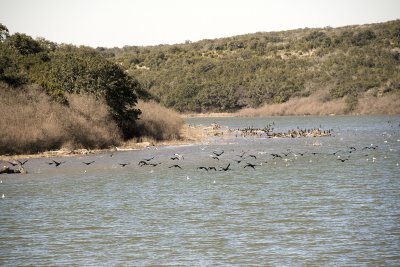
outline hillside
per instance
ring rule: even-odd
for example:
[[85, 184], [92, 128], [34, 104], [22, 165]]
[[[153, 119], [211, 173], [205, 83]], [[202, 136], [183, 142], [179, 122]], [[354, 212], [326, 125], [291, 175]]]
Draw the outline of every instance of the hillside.
[[204, 40], [192, 43], [188, 40], [185, 44], [150, 46], [152, 47], [126, 46], [122, 48], [96, 48], [99, 52], [112, 61], [121, 65], [129, 74], [137, 79], [145, 90], [163, 105], [184, 112], [236, 111], [243, 108], [253, 108], [268, 104], [284, 103], [295, 97], [305, 97], [316, 94], [322, 97], [322, 102], [343, 99], [346, 105], [346, 109], [349, 113], [356, 108], [360, 97], [367, 95], [377, 97], [400, 94], [400, 20], [383, 23], [332, 28], [302, 29], [278, 32], [264, 32], [211, 40]]

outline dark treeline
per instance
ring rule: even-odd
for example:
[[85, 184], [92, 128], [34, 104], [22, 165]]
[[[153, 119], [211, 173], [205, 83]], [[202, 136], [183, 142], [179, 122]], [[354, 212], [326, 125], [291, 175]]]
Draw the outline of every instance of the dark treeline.
[[264, 104], [283, 103], [291, 98], [308, 96], [319, 90], [326, 90], [326, 101], [345, 97], [349, 112], [356, 107], [359, 96], [366, 92], [376, 96], [392, 93], [398, 94], [400, 89], [400, 73], [398, 68], [400, 61], [400, 20], [384, 23], [336, 28], [303, 29], [279, 32], [258, 33], [218, 39], [193, 42], [188, 41], [184, 44], [151, 46], [152, 47], [126, 46], [122, 48], [105, 49], [98, 46], [97, 50], [112, 61], [121, 65], [134, 77], [139, 80], [145, 90], [149, 92], [162, 104], [180, 111], [233, 111], [245, 107], [258, 107]]

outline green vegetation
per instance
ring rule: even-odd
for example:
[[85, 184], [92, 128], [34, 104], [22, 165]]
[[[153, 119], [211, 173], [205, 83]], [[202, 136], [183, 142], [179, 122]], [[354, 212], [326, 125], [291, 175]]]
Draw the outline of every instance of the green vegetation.
[[[74, 148], [102, 148], [121, 144], [122, 141], [147, 135], [149, 139], [172, 138], [170, 130], [157, 125], [157, 120], [147, 123], [142, 122], [139, 117], [141, 112], [136, 106], [138, 98], [147, 99], [149, 95], [141, 87], [138, 81], [131, 76], [127, 75], [123, 68], [107, 59], [94, 49], [89, 47], [56, 44], [43, 39], [36, 39], [21, 33], [10, 35], [6, 26], [0, 24], [0, 111], [3, 115], [0, 125], [0, 153], [33, 153], [65, 147]], [[174, 114], [169, 121], [181, 121], [178, 115]], [[155, 134], [153, 127], [160, 131]]]
[[[140, 108], [136, 106], [138, 99], [154, 101], [180, 112], [236, 111], [245, 108], [247, 113], [274, 114], [329, 114], [331, 105], [322, 103], [338, 103], [345, 112], [369, 112], [365, 96], [379, 97], [381, 102], [397, 113], [400, 90], [400, 20], [385, 23], [337, 28], [303, 29], [282, 32], [260, 33], [182, 44], [145, 47], [130, 46], [109, 49], [59, 44], [40, 38], [36, 39], [21, 33], [9, 34], [7, 27], [0, 23], [0, 111], [4, 115], [0, 125], [0, 153], [32, 153], [64, 147], [102, 148], [120, 144], [123, 140], [147, 138], [153, 140], [177, 138], [183, 122], [176, 113], [167, 110], [154, 103], [141, 103]], [[308, 100], [313, 100], [314, 106], [319, 106], [319, 110], [302, 109], [292, 110], [290, 106], [310, 106]], [[281, 111], [276, 111], [277, 107], [256, 110], [250, 109], [279, 103], [286, 103]], [[383, 105], [375, 105], [377, 110], [383, 110]], [[369, 104], [375, 102], [368, 97]]]
[[66, 94], [90, 94], [101, 100], [105, 100], [112, 116], [126, 138], [130, 137], [131, 128], [140, 113], [134, 106], [137, 101], [137, 92], [141, 91], [139, 83], [130, 76], [126, 75], [123, 69], [107, 60], [92, 48], [67, 45], [58, 45], [42, 39], [36, 40], [24, 34], [17, 33], [10, 36], [5, 26], [1, 26], [4, 32], [0, 36], [5, 36], [0, 43], [0, 81], [12, 87], [16, 87], [26, 84], [38, 84], [55, 101], [68, 105]]
[[366, 92], [375, 96], [400, 93], [400, 20], [385, 23], [337, 28], [303, 29], [282, 32], [260, 33], [174, 45], [163, 45], [148, 47], [128, 46], [110, 49], [96, 48], [99, 52], [112, 61], [121, 65], [142, 84], [143, 88], [164, 106], [171, 107], [182, 112], [234, 111], [246, 107], [258, 107], [266, 104], [283, 103], [294, 97], [308, 96], [322, 90], [327, 92], [327, 101], [346, 97], [347, 108], [349, 112], [357, 106], [358, 98]]

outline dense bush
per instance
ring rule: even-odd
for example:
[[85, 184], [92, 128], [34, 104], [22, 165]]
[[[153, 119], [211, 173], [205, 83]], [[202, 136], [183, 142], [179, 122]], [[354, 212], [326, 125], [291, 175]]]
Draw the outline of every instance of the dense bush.
[[306, 96], [320, 90], [329, 91], [331, 100], [346, 97], [349, 111], [355, 108], [358, 96], [369, 90], [387, 93], [400, 94], [399, 54], [400, 34], [400, 20], [383, 23], [338, 28], [304, 29], [280, 32], [258, 33], [182, 44], [147, 47], [126, 46], [122, 49], [114, 48], [100, 51], [111, 60], [121, 65], [132, 75], [138, 79], [145, 89], [164, 105], [180, 111], [230, 111], [248, 107], [257, 107], [266, 104], [283, 103], [294, 97]]
[[171, 110], [161, 106], [160, 104], [153, 102], [147, 102], [139, 101], [138, 107], [142, 112], [140, 119], [136, 121], [136, 125], [135, 130], [136, 136], [140, 137], [145, 137], [156, 141], [167, 140], [174, 140], [180, 138], [180, 130], [184, 123], [183, 119], [179, 115], [177, 112]]

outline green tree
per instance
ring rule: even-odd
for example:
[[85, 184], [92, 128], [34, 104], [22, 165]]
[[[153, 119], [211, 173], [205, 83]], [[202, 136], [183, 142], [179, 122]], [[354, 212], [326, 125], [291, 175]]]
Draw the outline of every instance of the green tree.
[[8, 28], [4, 25], [0, 23], [0, 42], [2, 42], [8, 38], [9, 36], [9, 32]]
[[73, 46], [67, 45], [61, 47], [50, 53], [50, 60], [36, 65], [30, 71], [32, 79], [46, 89], [47, 93], [60, 102], [66, 102], [65, 93], [86, 94], [92, 94], [99, 98], [104, 98], [110, 109], [110, 113], [122, 131], [125, 138], [131, 138], [134, 124], [140, 113], [140, 110], [133, 108], [137, 102], [137, 97], [136, 92], [141, 90], [140, 84], [133, 78], [127, 75], [122, 68], [101, 56], [96, 50], [86, 47], [77, 48]]
[[43, 51], [43, 49], [40, 45], [40, 43], [36, 41], [31, 37], [25, 34], [19, 33], [15, 33], [7, 38], [6, 40], [8, 44], [9, 45], [16, 48], [19, 52], [20, 54], [25, 55], [33, 54], [38, 53]]

